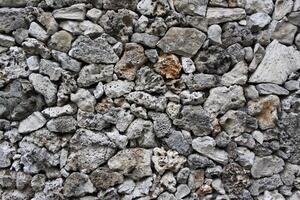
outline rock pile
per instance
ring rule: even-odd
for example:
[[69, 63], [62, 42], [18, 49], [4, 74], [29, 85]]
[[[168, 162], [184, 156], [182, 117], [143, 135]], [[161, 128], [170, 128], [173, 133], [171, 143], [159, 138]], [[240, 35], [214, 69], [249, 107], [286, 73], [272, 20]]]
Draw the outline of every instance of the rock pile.
[[300, 0], [0, 0], [0, 200], [141, 200], [300, 200]]

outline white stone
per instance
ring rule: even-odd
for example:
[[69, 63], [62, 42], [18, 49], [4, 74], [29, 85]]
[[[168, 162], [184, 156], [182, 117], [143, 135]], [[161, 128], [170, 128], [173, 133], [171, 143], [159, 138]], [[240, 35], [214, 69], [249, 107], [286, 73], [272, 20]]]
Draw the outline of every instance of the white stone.
[[42, 114], [43, 113], [38, 112], [34, 112], [29, 116], [27, 118], [20, 122], [20, 124], [18, 128], [18, 132], [21, 133], [28, 133], [39, 129], [45, 125], [46, 124], [46, 120]]

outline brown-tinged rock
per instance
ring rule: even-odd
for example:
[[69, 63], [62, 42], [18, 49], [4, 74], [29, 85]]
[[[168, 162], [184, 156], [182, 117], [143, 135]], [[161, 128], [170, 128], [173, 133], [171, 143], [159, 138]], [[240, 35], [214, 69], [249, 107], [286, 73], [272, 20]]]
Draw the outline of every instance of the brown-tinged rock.
[[213, 191], [212, 187], [209, 185], [206, 184], [201, 186], [200, 187], [196, 192], [197, 193], [199, 197], [203, 197], [207, 195], [207, 194], [211, 194]]
[[90, 178], [93, 184], [96, 188], [97, 189], [101, 190], [102, 189], [107, 189], [116, 185], [121, 184], [124, 180], [123, 175], [117, 172], [115, 172], [107, 168], [99, 168], [97, 169], [91, 173]]
[[273, 128], [276, 126], [276, 122], [278, 119], [277, 113], [280, 106], [280, 98], [274, 95], [270, 95], [268, 96], [259, 98], [259, 99], [254, 101], [250, 101], [248, 104], [248, 111], [250, 115], [255, 116], [258, 120], [258, 124], [261, 129], [264, 130], [271, 128]]
[[158, 61], [154, 66], [154, 70], [160, 74], [164, 77], [168, 79], [174, 79], [179, 77], [181, 72], [182, 66], [178, 57], [172, 54], [163, 54], [163, 55], [159, 57]]
[[146, 62], [146, 57], [144, 53], [144, 49], [141, 45], [134, 43], [127, 43], [125, 46], [125, 51], [122, 57], [116, 65], [115, 67], [115, 71], [120, 78], [124, 78], [130, 80], [134, 80], [138, 69]]

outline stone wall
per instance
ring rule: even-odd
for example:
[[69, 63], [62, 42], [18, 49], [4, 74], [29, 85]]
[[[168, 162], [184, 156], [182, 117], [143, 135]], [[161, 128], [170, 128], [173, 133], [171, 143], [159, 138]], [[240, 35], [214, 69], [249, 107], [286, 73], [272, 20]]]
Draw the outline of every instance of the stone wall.
[[0, 200], [147, 200], [300, 200], [300, 74], [300, 0], [0, 0]]

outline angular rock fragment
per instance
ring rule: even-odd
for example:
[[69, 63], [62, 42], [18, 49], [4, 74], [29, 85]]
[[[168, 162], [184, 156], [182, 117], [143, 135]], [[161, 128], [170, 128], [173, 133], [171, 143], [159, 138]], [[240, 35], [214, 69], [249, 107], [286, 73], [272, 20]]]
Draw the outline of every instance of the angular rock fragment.
[[205, 34], [198, 30], [194, 28], [189, 28], [171, 27], [162, 39], [158, 42], [157, 46], [161, 49], [166, 53], [172, 53], [183, 56], [190, 57], [196, 54], [203, 44], [206, 38]]
[[99, 82], [99, 81], [103, 81], [107, 82], [111, 81], [113, 76], [113, 72], [114, 66], [112, 65], [95, 64], [91, 64], [91, 65], [84, 66], [81, 70], [79, 74], [79, 76], [77, 80], [78, 84], [83, 87], [87, 87]]
[[242, 61], [242, 62], [237, 63], [232, 70], [224, 74], [221, 79], [221, 84], [226, 85], [224, 86], [236, 85], [234, 84], [241, 85], [245, 85], [247, 81], [248, 77], [247, 78], [248, 72], [248, 67], [246, 63]]
[[49, 36], [42, 26], [41, 26], [35, 22], [33, 22], [30, 24], [29, 31], [29, 35], [36, 38], [37, 39], [44, 42], [48, 39]]
[[242, 5], [244, 6], [247, 13], [264, 12], [268, 14], [271, 14], [272, 10], [273, 12], [274, 4], [272, 0], [266, 0], [262, 1], [258, 0], [246, 0]]
[[138, 3], [138, 0], [103, 0], [103, 8], [106, 9], [110, 10], [111, 9], [115, 10], [124, 8], [128, 9], [135, 10]]
[[69, 53], [70, 56], [88, 63], [103, 63], [107, 64], [116, 63], [119, 59], [118, 57], [113, 50], [110, 44], [104, 39], [100, 37], [99, 37], [94, 40], [93, 40], [86, 36], [80, 36], [73, 42], [72, 47]]
[[31, 8], [8, 8], [2, 7], [4, 8], [0, 8], [0, 32], [9, 33], [20, 28], [28, 28], [29, 25], [32, 20], [33, 22], [34, 16], [33, 18], [34, 10]]
[[25, 52], [27, 52], [29, 54], [35, 55], [39, 55], [43, 58], [48, 59], [51, 57], [51, 53], [49, 49], [47, 48], [45, 44], [33, 38], [27, 38], [22, 44], [22, 46]]
[[231, 137], [235, 137], [245, 132], [249, 132], [256, 129], [258, 127], [257, 122], [257, 121], [255, 118], [248, 115], [244, 112], [242, 111], [238, 111], [230, 110], [224, 114], [220, 119], [219, 122], [221, 125], [229, 135]]
[[270, 129], [268, 128], [273, 128], [276, 126], [276, 122], [278, 118], [277, 114], [280, 104], [280, 100], [277, 96], [273, 95], [269, 95], [269, 96], [259, 98], [259, 99], [252, 101], [248, 102], [248, 113], [253, 116], [257, 117], [259, 127], [263, 130]]
[[153, 96], [149, 94], [144, 92], [140, 92], [136, 91], [137, 92], [132, 92], [128, 94], [126, 98], [129, 102], [133, 102], [146, 108], [155, 110], [159, 111], [163, 111], [166, 107], [166, 98], [161, 96], [159, 97]]
[[117, 98], [129, 93], [133, 90], [134, 86], [134, 83], [132, 82], [117, 80], [119, 81], [112, 81], [104, 85], [104, 89], [106, 96], [110, 97], [111, 98]]
[[245, 103], [246, 101], [243, 92], [243, 88], [239, 86], [235, 85], [234, 86], [226, 87], [217, 87], [210, 90], [210, 94], [204, 104], [204, 109], [210, 113], [217, 115], [220, 113], [224, 113], [230, 109], [234, 109], [242, 107]]
[[157, 36], [146, 33], [134, 33], [132, 36], [131, 40], [132, 42], [142, 44], [147, 46], [151, 48], [155, 48], [157, 43], [158, 42], [160, 38]]
[[135, 84], [135, 90], [139, 91], [143, 91], [151, 93], [164, 93], [166, 90], [166, 86], [163, 77], [156, 73], [151, 69], [149, 67], [145, 66], [138, 70], [137, 72]]
[[9, 143], [9, 142], [4, 141], [0, 143], [0, 155], [1, 153], [0, 162], [0, 166], [1, 170], [3, 168], [9, 167], [11, 164], [11, 162], [15, 152], [15, 148], [12, 147]]
[[262, 83], [266, 82], [268, 83], [283, 84], [291, 73], [294, 72], [300, 68], [298, 64], [300, 61], [300, 52], [296, 50], [292, 47], [288, 47], [279, 43], [279, 42], [275, 40], [270, 44], [269, 44], [266, 50], [266, 53], [262, 61], [256, 70], [252, 75], [249, 80], [249, 82], [256, 83]]
[[193, 140], [192, 145], [193, 149], [200, 153], [201, 154], [221, 164], [227, 164], [228, 160], [228, 153], [223, 150], [216, 148], [216, 144], [213, 138], [209, 137], [210, 136], [206, 136], [204, 137], [199, 137]]
[[88, 175], [81, 173], [77, 172], [73, 172], [70, 176], [68, 176], [64, 184], [63, 191], [64, 191], [64, 195], [68, 197], [78, 197], [83, 196], [86, 194], [92, 193], [96, 190], [88, 176]]
[[85, 19], [86, 9], [84, 4], [77, 4], [66, 8], [57, 9], [52, 13], [54, 18], [56, 19], [73, 20], [77, 20], [81, 21]]
[[209, 26], [211, 24], [215, 24], [233, 21], [236, 21], [244, 19], [246, 17], [246, 13], [244, 9], [238, 8], [216, 8], [210, 7], [207, 9], [207, 13], [206, 15], [208, 22]]
[[208, 2], [208, 0], [203, 0], [199, 1], [195, 0], [194, 1], [184, 0], [176, 0], [174, 1], [174, 5], [176, 9], [176, 10], [182, 13], [190, 15], [197, 15], [204, 16], [206, 15], [206, 11]]
[[189, 90], [194, 91], [199, 91], [212, 88], [216, 86], [217, 84], [217, 80], [216, 76], [209, 74], [197, 73], [197, 74], [183, 75], [182, 78], [185, 83], [189, 89]]
[[79, 108], [84, 111], [92, 112], [94, 111], [94, 107], [96, 103], [95, 97], [87, 90], [83, 89], [79, 89], [75, 94], [72, 93], [70, 98], [72, 102], [76, 103]]
[[33, 86], [36, 91], [42, 95], [43, 95], [47, 104], [47, 105], [51, 105], [55, 103], [56, 101], [56, 96], [57, 90], [56, 85], [53, 84], [48, 77], [33, 73], [29, 76], [29, 79]]
[[267, 95], [273, 94], [276, 95], [288, 95], [289, 93], [289, 91], [284, 88], [279, 86], [276, 84], [268, 83], [264, 83], [266, 84], [258, 84], [256, 87], [256, 88], [260, 94]]
[[60, 79], [62, 70], [61, 69], [59, 64], [55, 62], [49, 60], [41, 59], [40, 63], [40, 67], [39, 72], [42, 74], [47, 75], [50, 79], [52, 81], [58, 81]]
[[138, 180], [144, 177], [151, 176], [152, 174], [151, 164], [151, 160], [152, 150], [149, 150], [141, 148], [130, 148], [132, 149], [127, 149], [119, 151], [116, 155], [109, 159], [108, 163], [108, 167], [112, 170], [114, 170], [118, 171], [123, 174], [126, 174], [133, 178], [133, 179]]
[[62, 117], [58, 117], [47, 122], [47, 123], [46, 127], [52, 132], [61, 133], [65, 133], [74, 132], [76, 129], [77, 123], [75, 119], [71, 116], [60, 116]]
[[277, 174], [282, 171], [283, 171], [284, 162], [283, 159], [280, 158], [276, 156], [267, 156], [265, 157], [256, 157], [253, 165], [251, 169], [251, 173], [253, 177], [258, 178], [269, 176], [272, 176], [273, 174]]
[[213, 129], [212, 123], [213, 119], [208, 112], [207, 112], [200, 106], [184, 106], [181, 111], [181, 118], [174, 119], [173, 121], [174, 125], [178, 125], [177, 126], [186, 130], [192, 131], [194, 135], [198, 136], [202, 136], [207, 135], [211, 133]]
[[52, 50], [52, 55], [56, 61], [58, 61], [61, 65], [62, 68], [68, 70], [76, 72], [79, 72], [81, 68], [81, 62], [77, 61], [77, 60], [72, 58], [66, 54], [66, 53], [54, 50]]
[[161, 75], [168, 79], [174, 79], [179, 77], [182, 67], [179, 60], [175, 55], [171, 54], [168, 55], [166, 54], [163, 55], [158, 58], [158, 59], [157, 63], [153, 66], [155, 71]]
[[179, 131], [171, 130], [170, 133], [164, 140], [170, 149], [172, 149], [176, 151], [180, 154], [184, 155], [188, 155], [190, 154], [192, 150], [189, 139], [191, 139], [191, 137], [189, 138], [181, 132]]
[[69, 148], [70, 146], [70, 153], [67, 159], [67, 162], [65, 168], [68, 170], [76, 171], [77, 170], [85, 170], [86, 172], [90, 172], [94, 170], [98, 167], [103, 164], [113, 156], [115, 152], [115, 144], [109, 140], [109, 138], [103, 133], [99, 132], [95, 132], [85, 129], [77, 129], [75, 135], [71, 138]]
[[46, 120], [40, 112], [35, 112], [22, 121], [20, 123], [18, 130], [19, 133], [28, 133], [36, 130], [44, 126], [46, 122]]
[[96, 189], [107, 189], [110, 187], [112, 187], [119, 184], [123, 182], [123, 177], [120, 173], [116, 172], [113, 171], [107, 168], [99, 168], [97, 169], [91, 173], [90, 178], [91, 182], [92, 182]]
[[269, 190], [273, 190], [279, 187], [283, 184], [280, 178], [280, 175], [277, 174], [270, 177], [263, 178], [255, 180], [250, 187], [249, 190], [253, 196], [257, 196], [265, 191]]
[[114, 70], [120, 78], [125, 78], [129, 80], [134, 80], [136, 75], [137, 70], [146, 62], [146, 58], [144, 52], [144, 48], [140, 45], [133, 43], [127, 43], [125, 46], [125, 51], [122, 57], [119, 61], [114, 68]]

